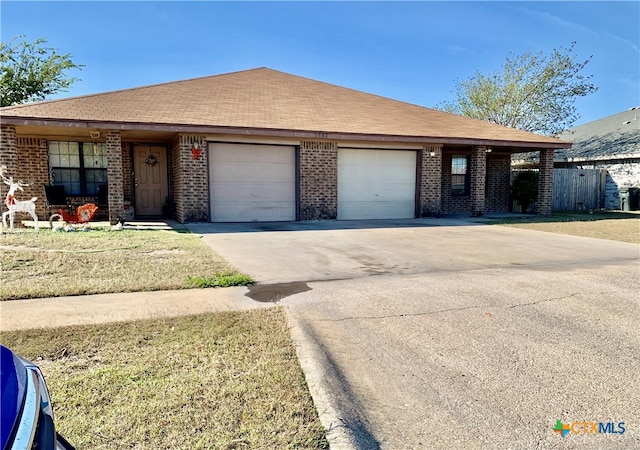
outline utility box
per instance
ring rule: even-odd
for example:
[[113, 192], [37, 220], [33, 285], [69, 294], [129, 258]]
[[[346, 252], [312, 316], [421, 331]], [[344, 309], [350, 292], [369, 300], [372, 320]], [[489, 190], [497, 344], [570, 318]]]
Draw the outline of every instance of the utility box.
[[629, 206], [629, 210], [631, 211], [635, 211], [640, 210], [640, 188], [634, 187], [628, 189], [628, 193], [629, 201], [628, 199]]

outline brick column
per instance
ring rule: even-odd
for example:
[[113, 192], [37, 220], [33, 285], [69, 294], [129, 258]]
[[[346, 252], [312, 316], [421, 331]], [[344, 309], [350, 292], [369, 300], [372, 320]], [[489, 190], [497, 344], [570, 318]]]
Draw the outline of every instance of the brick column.
[[485, 205], [487, 212], [507, 212], [509, 208], [510, 180], [511, 172], [511, 157], [508, 153], [503, 155], [492, 153], [487, 158], [486, 198]]
[[41, 219], [45, 219], [46, 215], [44, 186], [50, 184], [47, 141], [43, 138], [29, 137], [17, 137], [16, 142], [17, 162], [16, 171], [9, 174], [28, 183], [28, 187], [24, 187], [24, 191], [19, 193], [18, 200], [25, 200], [35, 197], [39, 197], [35, 203], [37, 216]]
[[300, 196], [300, 220], [308, 220], [337, 219], [337, 143], [331, 142], [302, 141], [300, 146], [299, 161]]
[[[203, 136], [181, 134], [177, 137], [172, 146], [171, 171], [174, 177], [172, 190], [176, 208], [176, 219], [182, 223], [189, 222], [206, 222], [210, 219], [209, 202], [208, 155], [207, 142]], [[202, 151], [196, 158], [191, 150], [196, 143]]]
[[[16, 139], [16, 132], [14, 126], [2, 125], [0, 128], [0, 165], [5, 165], [7, 168], [7, 172], [5, 176], [12, 176], [11, 174], [17, 173], [17, 165], [18, 159]], [[0, 211], [4, 211], [6, 209], [4, 203], [9, 187], [0, 181], [0, 207]]]
[[419, 182], [420, 202], [420, 217], [426, 217], [433, 216], [438, 217], [441, 212], [441, 208], [442, 198], [441, 194], [442, 174], [442, 144], [426, 145], [420, 152], [420, 178]]
[[119, 131], [107, 131], [106, 136], [107, 167], [108, 193], [109, 221], [114, 225], [119, 218], [124, 218], [124, 198], [123, 191], [124, 187], [121, 136]]
[[486, 147], [482, 146], [477, 146], [472, 149], [470, 161], [470, 192], [471, 214], [474, 217], [482, 216], [485, 211], [485, 196], [486, 174]]
[[538, 192], [537, 208], [539, 215], [550, 215], [552, 211], [553, 193], [553, 165], [554, 149], [544, 149], [539, 151], [539, 158], [540, 162], [539, 167]]
[[[7, 166], [7, 174], [16, 173], [18, 157], [17, 151], [16, 132], [14, 126], [6, 125], [2, 125], [0, 128], [0, 165], [4, 165]], [[6, 186], [3, 182], [2, 186]]]

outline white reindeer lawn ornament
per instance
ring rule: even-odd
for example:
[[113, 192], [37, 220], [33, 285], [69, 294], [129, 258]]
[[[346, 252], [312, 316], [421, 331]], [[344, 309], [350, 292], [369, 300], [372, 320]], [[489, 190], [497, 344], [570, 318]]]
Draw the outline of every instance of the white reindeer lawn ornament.
[[7, 178], [4, 174], [7, 168], [4, 164], [0, 168], [0, 174], [5, 184], [9, 185], [9, 190], [5, 199], [5, 204], [9, 210], [2, 213], [2, 221], [5, 228], [7, 227], [6, 217], [9, 216], [10, 220], [10, 230], [13, 230], [14, 226], [15, 212], [25, 212], [31, 215], [31, 216], [35, 222], [35, 228], [37, 232], [39, 229], [38, 219], [35, 210], [35, 203], [37, 196], [28, 201], [20, 201], [16, 200], [15, 195], [16, 190], [24, 191], [23, 186], [28, 186], [28, 184], [21, 182], [23, 181], [14, 182], [12, 177]]

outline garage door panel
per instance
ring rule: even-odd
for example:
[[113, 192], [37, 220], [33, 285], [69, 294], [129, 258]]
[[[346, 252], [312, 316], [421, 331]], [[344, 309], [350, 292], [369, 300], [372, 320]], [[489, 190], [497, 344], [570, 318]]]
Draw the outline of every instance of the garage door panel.
[[229, 222], [260, 221], [289, 221], [296, 219], [295, 196], [295, 148], [287, 146], [281, 146], [238, 144], [210, 144], [211, 201], [212, 221]]
[[406, 151], [362, 149], [339, 149], [338, 154], [338, 219], [368, 219], [413, 218], [415, 213], [416, 159], [416, 151]]

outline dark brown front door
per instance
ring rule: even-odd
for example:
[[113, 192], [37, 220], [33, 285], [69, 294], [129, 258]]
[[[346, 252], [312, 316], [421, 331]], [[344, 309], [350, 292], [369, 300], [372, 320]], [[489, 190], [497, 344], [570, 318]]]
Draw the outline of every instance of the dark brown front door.
[[162, 217], [162, 208], [164, 204], [168, 193], [166, 148], [162, 146], [139, 145], [135, 145], [133, 153], [134, 167], [134, 183], [135, 213], [136, 217]]

